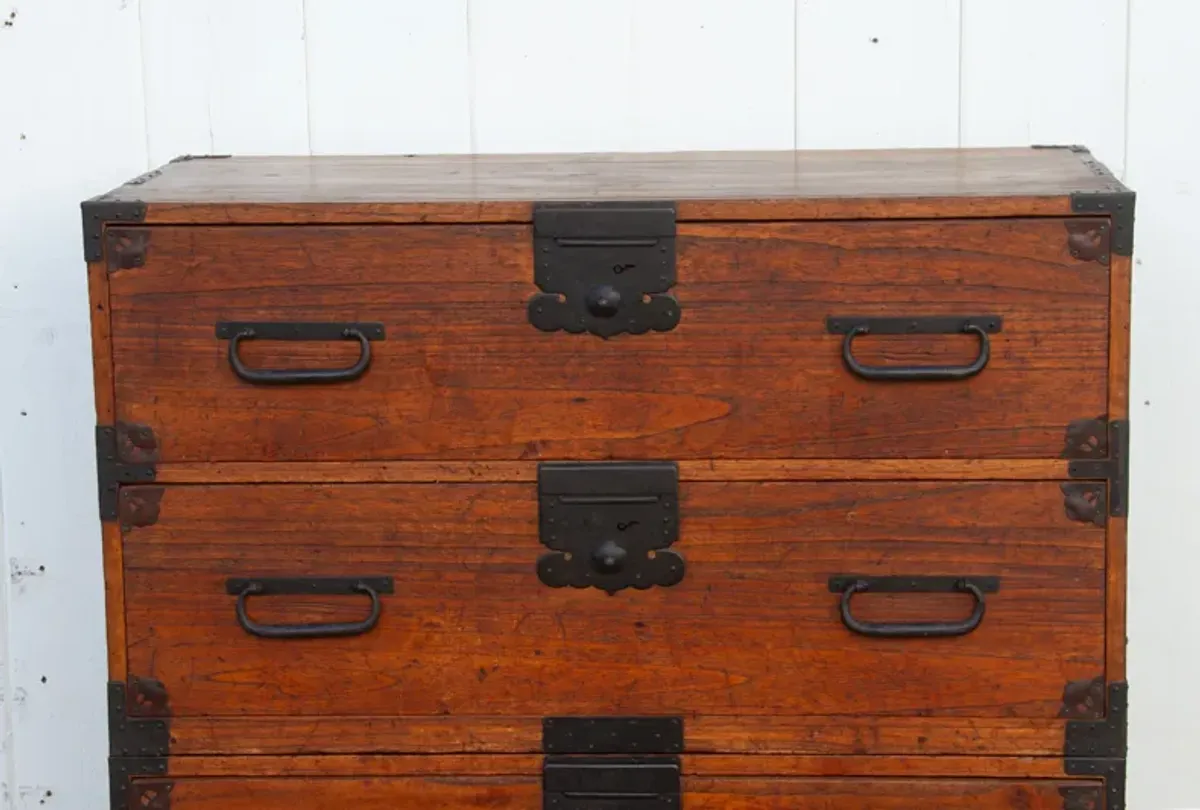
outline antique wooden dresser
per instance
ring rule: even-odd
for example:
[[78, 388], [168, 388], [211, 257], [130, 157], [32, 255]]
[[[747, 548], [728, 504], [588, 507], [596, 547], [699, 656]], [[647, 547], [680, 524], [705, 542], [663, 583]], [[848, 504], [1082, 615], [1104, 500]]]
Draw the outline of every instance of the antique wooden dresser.
[[111, 807], [150, 810], [292, 810], [493, 808], [755, 810], [1123, 810], [1125, 763], [1125, 520], [1127, 509], [1129, 303], [1134, 196], [1081, 146], [1026, 149], [422, 157], [182, 158], [82, 204], [95, 353], [97, 459], [108, 599]]

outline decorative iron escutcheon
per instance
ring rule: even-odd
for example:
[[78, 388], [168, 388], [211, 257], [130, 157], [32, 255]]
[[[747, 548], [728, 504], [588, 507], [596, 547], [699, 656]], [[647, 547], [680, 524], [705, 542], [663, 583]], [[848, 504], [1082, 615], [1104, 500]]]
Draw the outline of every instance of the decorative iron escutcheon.
[[650, 756], [646, 757], [547, 757], [543, 764], [543, 810], [678, 810], [682, 807], [681, 768], [680, 758], [671, 756]]
[[606, 339], [622, 333], [639, 334], [673, 329], [680, 321], [680, 303], [666, 292], [676, 283], [675, 253], [676, 217], [675, 204], [667, 202], [608, 202], [600, 203], [538, 203], [533, 212], [534, 281], [542, 291], [528, 302], [528, 318], [533, 326], [547, 332], [591, 333]]
[[550, 587], [600, 588], [611, 594], [628, 587], [639, 589], [677, 584], [684, 576], [684, 559], [677, 553], [667, 549], [679, 539], [678, 466], [672, 462], [604, 462], [600, 463], [541, 463], [538, 468], [540, 541], [554, 552], [543, 555], [537, 562], [538, 579]]

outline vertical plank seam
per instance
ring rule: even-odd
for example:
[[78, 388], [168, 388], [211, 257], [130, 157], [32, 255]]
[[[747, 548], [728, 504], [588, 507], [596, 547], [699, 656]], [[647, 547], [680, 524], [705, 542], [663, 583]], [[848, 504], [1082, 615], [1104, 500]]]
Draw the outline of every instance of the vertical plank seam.
[[624, 143], [625, 148], [635, 151], [641, 146], [641, 134], [639, 129], [640, 117], [640, 103], [637, 91], [637, 11], [636, 0], [629, 0], [626, 6], [627, 14], [627, 42], [625, 83], [628, 102], [625, 106], [626, 125]]
[[792, 146], [793, 151], [798, 149], [799, 117], [799, 101], [798, 96], [800, 91], [799, 64], [798, 32], [799, 16], [799, 7], [801, 0], [793, 0], [793, 16], [791, 30], [793, 45], [792, 76], [793, 137]]
[[[4, 780], [3, 803], [5, 810], [15, 810], [14, 794], [16, 790], [15, 739], [13, 732], [13, 707], [14, 699], [12, 663], [10, 651], [10, 618], [11, 614], [9, 577], [0, 575], [0, 668], [0, 696], [3, 700], [3, 738], [0, 743], [4, 759]], [[0, 549], [5, 560], [9, 558], [4, 520], [3, 495], [3, 465], [0, 463]]]
[[958, 0], [958, 22], [957, 31], [958, 35], [957, 50], [957, 107], [956, 114], [957, 130], [956, 135], [958, 148], [962, 148], [964, 141], [964, 122], [963, 118], [964, 100], [964, 55], [965, 23], [965, 10], [966, 0]]
[[465, 17], [467, 61], [467, 89], [469, 150], [471, 154], [478, 154], [477, 120], [476, 99], [476, 56], [473, 39], [472, 10], [472, 0], [465, 0]]
[[[1124, 84], [1123, 111], [1123, 128], [1122, 161], [1119, 177], [1122, 182], [1126, 182], [1129, 172], [1129, 148], [1131, 80], [1132, 36], [1133, 16], [1133, 0], [1125, 0], [1126, 9], [1125, 22]], [[1131, 274], [1133, 268], [1131, 259]]]
[[209, 154], [216, 153], [215, 138], [212, 109], [213, 77], [216, 63], [215, 59], [216, 53], [211, 6], [206, 6], [205, 23], [207, 64], [205, 66], [205, 98], [207, 125], [209, 140]]
[[145, 3], [153, 0], [140, 0], [137, 8], [138, 30], [138, 59], [140, 67], [139, 78], [141, 85], [141, 109], [143, 136], [145, 153], [145, 170], [153, 168], [153, 154], [151, 142], [151, 129], [149, 123], [149, 115], [147, 91], [148, 83], [148, 69], [145, 42], [146, 33], [143, 16], [143, 10]]
[[304, 71], [306, 118], [306, 143], [308, 155], [313, 155], [313, 108], [311, 96], [311, 86], [310, 75], [311, 65], [308, 20], [308, 0], [300, 0], [302, 35], [304, 46]]

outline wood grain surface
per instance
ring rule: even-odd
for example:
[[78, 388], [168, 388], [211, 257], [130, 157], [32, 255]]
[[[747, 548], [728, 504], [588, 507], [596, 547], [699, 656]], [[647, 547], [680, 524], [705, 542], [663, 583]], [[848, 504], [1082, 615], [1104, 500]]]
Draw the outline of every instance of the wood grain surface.
[[[1109, 419], [1126, 419], [1130, 418], [1129, 403], [1131, 335], [1131, 308], [1132, 258], [1127, 256], [1113, 256], [1111, 277], [1111, 339], [1109, 352], [1108, 411]], [[1107, 665], [1112, 681], [1125, 679], [1127, 638], [1127, 548], [1128, 518], [1110, 518], [1108, 527], [1107, 570], [1109, 604], [1107, 654]], [[1139, 427], [1131, 422], [1129, 428], [1131, 443]]]
[[[874, 459], [848, 460], [822, 459], [732, 459], [683, 461], [678, 464], [680, 481], [958, 480], [1060, 480], [1068, 475], [1068, 461], [1049, 459]], [[531, 482], [537, 479], [537, 461], [426, 461], [376, 462], [232, 462], [222, 463], [184, 462], [156, 465], [156, 481], [163, 483], [384, 483]]]
[[[986, 777], [1029, 780], [1047, 779], [1077, 785], [1089, 782], [1063, 779], [1062, 757], [930, 756], [760, 756], [684, 755], [680, 758], [684, 774], [708, 777], [773, 776], [816, 777], [837, 776], [875, 778], [916, 777], [936, 779], [962, 777]], [[335, 776], [383, 777], [436, 775], [521, 776], [541, 773], [544, 755], [516, 755], [386, 756], [374, 755], [342, 756], [195, 756], [171, 757], [168, 762], [168, 777], [176, 779], [195, 777], [310, 777]]]
[[[165, 462], [582, 459], [625, 458], [1057, 458], [1067, 422], [1103, 413], [1107, 404], [1109, 268], [1070, 257], [1062, 219], [984, 221], [721, 224], [681, 226], [678, 248], [682, 323], [673, 332], [613, 338], [538, 332], [526, 322], [525, 303], [533, 291], [527, 226], [441, 226], [156, 228], [151, 235], [145, 267], [116, 271], [111, 280], [117, 419], [153, 427]], [[841, 360], [841, 336], [825, 333], [827, 315], [997, 314], [1005, 319], [986, 370], [961, 383], [867, 382], [848, 373]], [[222, 320], [381, 321], [388, 338], [373, 345], [374, 361], [363, 379], [341, 385], [263, 387], [239, 381], [213, 325]], [[854, 346], [863, 363], [967, 363], [976, 356], [975, 339], [960, 335], [861, 338]], [[349, 343], [251, 341], [243, 349], [250, 366], [305, 367], [350, 364], [358, 347]]]
[[[292, 810], [296, 808], [329, 808], [353, 806], [365, 810], [393, 810], [398, 807], [419, 807], [431, 810], [458, 810], [462, 808], [502, 808], [506, 810], [539, 810], [543, 807], [540, 775], [480, 776], [464, 774], [402, 777], [175, 779], [169, 793], [173, 810]], [[1088, 784], [1066, 780], [1020, 781], [989, 779], [951, 779], [935, 780], [901, 779], [684, 777], [681, 786], [687, 807], [705, 810], [858, 810], [867, 806], [884, 810], [909, 810], [915, 806], [937, 810], [958, 810], [964, 807], [983, 810], [1064, 810], [1063, 788]]]
[[[689, 751], [763, 755], [790, 754], [819, 755], [896, 755], [1060, 756], [1063, 745], [1063, 723], [1056, 718], [958, 718], [949, 725], [942, 718], [840, 715], [787, 717], [731, 716], [688, 717], [686, 725], [686, 744]], [[350, 754], [367, 750], [392, 753], [537, 753], [542, 751], [542, 720], [541, 716], [341, 717], [208, 716], [171, 718], [171, 751], [173, 756]]]
[[661, 152], [637, 153], [380, 156], [255, 156], [183, 161], [166, 165], [150, 176], [115, 190], [107, 198], [160, 203], [236, 204], [241, 203], [475, 203], [553, 199], [644, 199], [695, 200], [883, 197], [1066, 196], [1075, 191], [1103, 191], [1116, 182], [1111, 174], [1097, 174], [1077, 153], [1064, 149], [1003, 148], [999, 149], [953, 149]]
[[[1068, 520], [1056, 482], [830, 483], [694, 483], [681, 486], [682, 540], [674, 547], [688, 560], [685, 580], [675, 587], [617, 593], [545, 587], [537, 578], [536, 489], [531, 484], [167, 486], [157, 524], [126, 531], [124, 549], [129, 673], [164, 682], [175, 718], [204, 717], [488, 717], [499, 719], [564, 714], [682, 714], [688, 717], [719, 716], [770, 718], [854, 715], [940, 719], [945, 731], [967, 727], [965, 718], [1023, 719], [1039, 730], [1058, 715], [1064, 684], [1104, 672], [1104, 529]], [[843, 627], [827, 578], [842, 573], [1000, 576], [1001, 584], [979, 629], [965, 637], [945, 639], [872, 639], [852, 634]], [[375, 632], [355, 638], [273, 642], [249, 636], [237, 626], [227, 576], [391, 575], [397, 584]], [[955, 594], [866, 595], [855, 598], [855, 615], [874, 621], [961, 619], [970, 611], [970, 599]], [[251, 600], [251, 616], [267, 624], [351, 620], [362, 617], [366, 599], [331, 597], [259, 597]], [[486, 734], [476, 743], [469, 728], [404, 742], [450, 750], [495, 750]], [[313, 726], [295, 745], [306, 750], [339, 750], [337, 723]], [[802, 750], [814, 728], [783, 724], [769, 736], [777, 750]], [[233, 727], [213, 724], [199, 747], [237, 746]], [[706, 737], [717, 751], [745, 750], [748, 743], [720, 733]], [[972, 747], [941, 735], [938, 747], [958, 751]], [[869, 740], [840, 742], [842, 748], [872, 750]], [[395, 731], [377, 744], [406, 738]], [[368, 751], [376, 738], [359, 735]], [[894, 736], [883, 747], [903, 748]]]
[[[1020, 196], [1008, 193], [997, 196], [942, 196], [932, 193], [925, 196], [832, 197], [743, 199], [738, 198], [679, 200], [676, 206], [680, 222], [727, 221], [908, 219], [935, 218], [1072, 217], [1073, 213], [1068, 195]], [[147, 206], [144, 223], [157, 225], [442, 224], [484, 223], [499, 224], [524, 223], [531, 221], [533, 205], [527, 201], [498, 201], [456, 202], [288, 203], [284, 202], [214, 203], [157, 202]]]

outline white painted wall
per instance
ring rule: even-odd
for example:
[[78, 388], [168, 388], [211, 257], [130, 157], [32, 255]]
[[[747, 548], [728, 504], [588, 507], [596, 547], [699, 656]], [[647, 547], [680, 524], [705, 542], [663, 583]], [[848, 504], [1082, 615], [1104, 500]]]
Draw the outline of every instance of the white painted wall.
[[305, 153], [979, 145], [1084, 142], [1139, 192], [1134, 318], [1130, 635], [1131, 727], [1129, 806], [1137, 810], [1200, 807], [1200, 699], [1200, 602], [1193, 587], [1200, 554], [1190, 502], [1200, 491], [1200, 432], [1193, 429], [1200, 387], [1193, 321], [1200, 290], [1197, 242], [1200, 123], [1200, 4], [1187, 0], [532, 0], [0, 0], [0, 536], [7, 575], [0, 577], [0, 685], [4, 807], [91, 810], [106, 802], [103, 595], [95, 490], [88, 320], [77, 203], [179, 153]]

